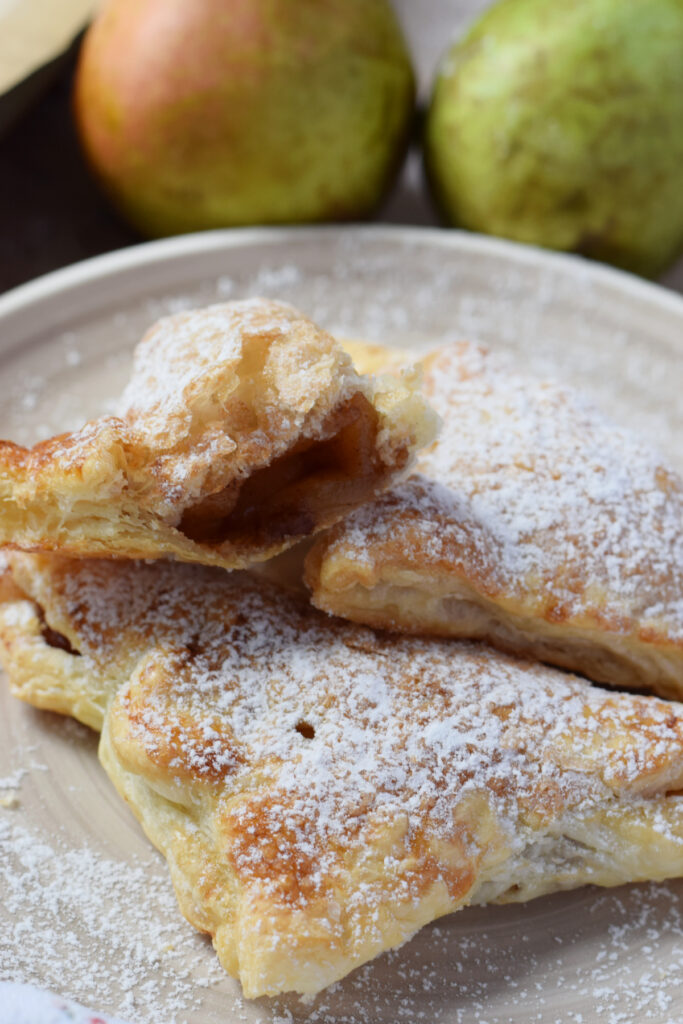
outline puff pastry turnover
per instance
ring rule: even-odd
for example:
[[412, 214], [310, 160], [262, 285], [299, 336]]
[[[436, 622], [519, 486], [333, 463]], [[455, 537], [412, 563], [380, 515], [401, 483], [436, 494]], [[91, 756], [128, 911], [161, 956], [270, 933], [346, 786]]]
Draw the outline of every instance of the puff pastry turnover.
[[[649, 687], [668, 697], [683, 695], [683, 485], [681, 479], [635, 435], [614, 425], [574, 390], [518, 372], [505, 358], [473, 344], [457, 343], [435, 350], [424, 362], [424, 392], [444, 421], [438, 441], [419, 458], [416, 475], [349, 517], [315, 542], [307, 562], [307, 580], [317, 607], [369, 625], [425, 634], [485, 639], [500, 648], [578, 671], [595, 680], [634, 688]], [[375, 369], [379, 362], [376, 345], [366, 357]], [[352, 351], [360, 366], [366, 358], [357, 342]]]
[[136, 350], [133, 374], [121, 402], [120, 415], [100, 418], [74, 433], [58, 436], [28, 449], [6, 442], [0, 443], [0, 544], [31, 550], [55, 550], [74, 555], [140, 557], [168, 556], [231, 568], [267, 558], [333, 521], [379, 492], [408, 467], [417, 448], [432, 438], [436, 422], [409, 377], [380, 384], [358, 376], [347, 356], [333, 338], [285, 303], [250, 299], [180, 314], [160, 321], [146, 335]]
[[251, 997], [285, 991], [316, 992], [377, 954], [404, 941], [425, 923], [467, 904], [522, 899], [588, 882], [603, 885], [683, 874], [683, 706], [653, 698], [600, 690], [581, 679], [473, 644], [392, 636], [323, 616], [295, 597], [255, 577], [166, 562], [76, 562], [24, 554], [12, 557], [14, 581], [0, 608], [1, 654], [15, 694], [33, 703], [73, 714], [102, 731], [100, 755], [104, 767], [169, 863], [182, 911], [196, 927], [211, 934], [221, 962]]

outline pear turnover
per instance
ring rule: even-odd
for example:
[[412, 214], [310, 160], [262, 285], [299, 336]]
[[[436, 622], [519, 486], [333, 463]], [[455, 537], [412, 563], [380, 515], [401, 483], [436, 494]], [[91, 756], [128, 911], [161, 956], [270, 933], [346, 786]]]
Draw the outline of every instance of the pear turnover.
[[0, 545], [29, 550], [52, 550], [79, 556], [157, 557], [162, 555], [232, 568], [268, 558], [338, 519], [359, 504], [377, 495], [409, 467], [416, 450], [434, 437], [435, 420], [409, 376], [377, 383], [356, 373], [349, 358], [333, 338], [286, 304], [256, 298], [166, 317], [150, 329], [136, 350], [132, 377], [122, 399], [119, 416], [101, 417], [76, 432], [55, 437], [30, 449], [0, 441]]
[[[454, 343], [430, 353], [423, 362], [425, 394], [444, 421], [438, 441], [419, 459], [416, 474], [317, 539], [307, 559], [306, 578], [318, 608], [368, 625], [413, 633], [485, 640], [506, 651], [529, 656], [579, 672], [596, 681], [634, 688], [647, 687], [667, 697], [683, 695], [683, 487], [680, 477], [632, 433], [614, 425], [574, 390], [518, 372], [504, 357], [469, 343]], [[362, 346], [355, 342], [351, 349], [359, 367], [365, 362]], [[374, 369], [380, 362], [375, 344], [367, 352]], [[396, 364], [392, 351], [387, 366]]]
[[10, 555], [13, 579], [0, 604], [0, 653], [14, 694], [43, 707], [74, 715], [102, 731], [98, 756], [115, 785], [168, 861], [181, 909], [190, 923], [211, 934], [221, 963], [250, 997], [287, 991], [316, 992], [446, 912], [474, 902], [519, 900], [588, 883], [604, 886], [683, 875], [683, 734], [683, 706], [653, 697], [615, 693], [545, 666], [527, 663], [478, 644], [396, 636], [329, 619], [295, 596], [247, 574], [165, 562], [69, 560], [50, 555]]
[[313, 994], [376, 955], [405, 941], [427, 922], [471, 903], [520, 900], [589, 883], [606, 886], [683, 874], [683, 715], [683, 706], [652, 697], [613, 693], [550, 667], [524, 662], [477, 644], [383, 634], [322, 615], [299, 598], [253, 576], [170, 562], [68, 560], [52, 555], [10, 555], [13, 577], [0, 606], [0, 653], [14, 693], [29, 702], [73, 715], [101, 730], [100, 759], [115, 786], [136, 814], [150, 839], [167, 858], [181, 909], [193, 926], [212, 935], [220, 961], [251, 997], [293, 990]]

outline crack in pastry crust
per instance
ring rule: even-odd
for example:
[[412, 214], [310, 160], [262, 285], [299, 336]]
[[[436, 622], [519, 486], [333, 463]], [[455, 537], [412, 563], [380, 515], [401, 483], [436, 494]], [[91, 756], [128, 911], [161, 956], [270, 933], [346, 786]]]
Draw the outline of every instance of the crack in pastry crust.
[[[372, 626], [433, 635], [484, 639], [507, 651], [526, 654], [585, 674], [596, 681], [636, 688], [647, 686], [668, 697], [683, 695], [683, 482], [645, 443], [611, 423], [574, 391], [520, 374], [506, 359], [474, 345], [459, 343], [434, 351], [424, 362], [425, 393], [444, 421], [439, 439], [419, 458], [416, 475], [357, 511], [313, 544], [305, 574], [317, 607]], [[353, 351], [359, 367], [365, 365], [362, 347], [356, 342]], [[370, 347], [368, 364], [378, 368], [377, 346]], [[389, 369], [395, 369], [395, 353], [390, 353]]]
[[[596, 689], [583, 680], [473, 644], [397, 637], [326, 618], [292, 595], [258, 578], [166, 563], [69, 561], [48, 556], [15, 555], [10, 557], [15, 588], [0, 605], [0, 651], [15, 693], [43, 707], [49, 682], [57, 709], [83, 716], [84, 702], [97, 700], [103, 729], [99, 755], [108, 773], [169, 863], [182, 911], [195, 926], [210, 933], [225, 969], [240, 977], [247, 997], [284, 991], [316, 992], [378, 953], [401, 943], [430, 920], [470, 903], [524, 898], [589, 882], [603, 885], [683, 874], [683, 707], [678, 703]], [[41, 629], [39, 606], [49, 627], [63, 634], [80, 656], [49, 646]]]
[[436, 419], [418, 394], [415, 380], [373, 382], [358, 375], [334, 339], [286, 304], [263, 300], [247, 300], [180, 314], [163, 320], [149, 330], [136, 350], [134, 370], [117, 416], [102, 417], [73, 433], [52, 438], [29, 449], [0, 441], [0, 545], [31, 550], [55, 550], [72, 555], [142, 557], [174, 556], [178, 559], [235, 568], [269, 557], [339, 519], [352, 508], [378, 494], [407, 469], [417, 449], [433, 438]]

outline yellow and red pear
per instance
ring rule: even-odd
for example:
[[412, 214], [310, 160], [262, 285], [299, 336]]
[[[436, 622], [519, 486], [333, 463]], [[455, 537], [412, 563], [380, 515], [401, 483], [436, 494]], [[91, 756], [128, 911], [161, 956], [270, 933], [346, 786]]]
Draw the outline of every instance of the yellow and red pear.
[[86, 34], [75, 82], [75, 113], [83, 147], [96, 174], [123, 215], [145, 234], [160, 235], [221, 226], [355, 219], [367, 216], [382, 198], [403, 155], [413, 113], [415, 80], [399, 25], [388, 0], [109, 0]]

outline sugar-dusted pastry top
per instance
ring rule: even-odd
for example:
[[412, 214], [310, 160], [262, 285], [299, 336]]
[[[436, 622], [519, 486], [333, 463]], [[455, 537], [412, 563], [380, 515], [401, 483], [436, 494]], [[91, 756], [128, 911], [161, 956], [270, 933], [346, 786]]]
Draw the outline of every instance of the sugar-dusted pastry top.
[[28, 449], [0, 441], [0, 545], [92, 556], [156, 557], [164, 555], [233, 568], [266, 558], [336, 520], [358, 504], [376, 495], [409, 467], [417, 449], [433, 438], [435, 421], [408, 375], [399, 381], [375, 382], [359, 376], [336, 340], [291, 307], [279, 302], [253, 298], [165, 317], [149, 330], [136, 350], [133, 373], [116, 417], [108, 416]]
[[428, 921], [468, 903], [522, 899], [588, 882], [604, 885], [683, 874], [683, 716], [683, 705], [593, 688], [584, 680], [474, 644], [391, 636], [325, 617], [292, 594], [253, 577], [176, 564], [71, 561], [21, 554], [11, 558], [16, 593], [0, 605], [0, 651], [14, 691], [38, 704], [78, 712], [92, 694], [100, 701], [101, 759], [108, 773], [168, 860], [181, 907], [191, 923], [212, 934], [220, 960], [251, 996], [287, 991], [316, 992], [383, 950], [398, 945]]
[[[416, 475], [349, 516], [316, 544], [308, 562], [308, 577], [317, 606], [374, 625], [446, 635], [479, 637], [587, 673], [591, 678], [634, 686], [651, 685], [667, 694], [683, 694], [683, 482], [662, 458], [629, 430], [615, 425], [575, 390], [522, 373], [509, 359], [473, 344], [457, 343], [438, 349], [424, 360], [424, 392], [444, 422], [439, 438], [419, 459]], [[374, 345], [369, 355], [374, 367], [379, 363]], [[354, 353], [362, 367], [362, 348]]]

